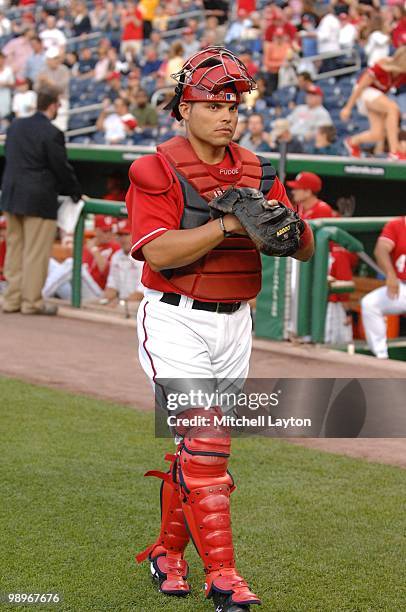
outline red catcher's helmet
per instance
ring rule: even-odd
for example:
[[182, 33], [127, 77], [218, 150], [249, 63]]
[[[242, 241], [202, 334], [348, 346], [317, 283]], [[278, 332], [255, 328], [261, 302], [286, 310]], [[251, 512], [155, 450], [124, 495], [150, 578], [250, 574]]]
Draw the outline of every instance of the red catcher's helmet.
[[236, 103], [240, 103], [240, 94], [255, 89], [257, 84], [249, 74], [246, 67], [237, 56], [223, 47], [213, 46], [204, 49], [195, 54], [185, 62], [180, 71], [171, 75], [178, 84], [175, 90], [175, 96], [165, 108], [172, 111], [173, 116], [180, 121], [182, 118], [179, 112], [179, 102], [184, 101], [212, 101]]

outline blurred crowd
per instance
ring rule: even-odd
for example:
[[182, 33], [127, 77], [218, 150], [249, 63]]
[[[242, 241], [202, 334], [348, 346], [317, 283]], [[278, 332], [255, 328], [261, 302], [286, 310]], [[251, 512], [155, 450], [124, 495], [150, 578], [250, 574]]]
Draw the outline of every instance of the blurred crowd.
[[[239, 0], [235, 2], [202, 0], [79, 1], [51, 0], [45, 2], [0, 0], [0, 129], [4, 133], [12, 117], [24, 117], [35, 112], [36, 92], [45, 83], [57, 84], [61, 93], [61, 103], [56, 122], [72, 142], [82, 143], [151, 145], [184, 131], [163, 108], [173, 92], [174, 82], [170, 75], [178, 71], [187, 57], [208, 45], [224, 45], [238, 53], [258, 82], [258, 89], [244, 97], [236, 139], [245, 147], [262, 152], [277, 150], [286, 141], [289, 152], [330, 155], [345, 154], [344, 141], [354, 132], [367, 127], [367, 119], [356, 111], [350, 121], [342, 121], [340, 111], [362, 71], [406, 44], [406, 13], [403, 0], [335, 0], [328, 2], [313, 0]], [[406, 86], [390, 93], [400, 110], [400, 116], [406, 122]], [[385, 153], [385, 141], [366, 150], [366, 154]], [[406, 147], [400, 123], [400, 147]], [[327, 54], [324, 58], [314, 59], [318, 54]]]

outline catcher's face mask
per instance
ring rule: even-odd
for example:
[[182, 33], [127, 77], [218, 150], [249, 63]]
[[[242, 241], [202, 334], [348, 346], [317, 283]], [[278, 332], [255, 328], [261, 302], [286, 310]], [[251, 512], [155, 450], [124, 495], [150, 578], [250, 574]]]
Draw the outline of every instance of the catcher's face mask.
[[178, 121], [182, 120], [179, 110], [180, 101], [193, 102], [227, 102], [232, 104], [239, 103], [241, 93], [250, 91], [256, 88], [256, 84], [254, 80], [249, 74], [245, 65], [233, 53], [222, 47], [208, 47], [194, 55], [186, 61], [179, 72], [171, 75], [178, 83], [175, 90], [175, 96], [164, 109], [172, 110], [172, 114]]

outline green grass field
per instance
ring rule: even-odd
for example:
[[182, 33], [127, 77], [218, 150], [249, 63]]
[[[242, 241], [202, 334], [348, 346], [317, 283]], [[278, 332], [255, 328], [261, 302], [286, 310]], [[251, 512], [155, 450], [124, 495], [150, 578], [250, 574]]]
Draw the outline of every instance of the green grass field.
[[[203, 572], [193, 547], [188, 548], [193, 595], [183, 601], [158, 595], [149, 579], [149, 564], [135, 565], [133, 557], [157, 536], [159, 481], [141, 477], [148, 468], [164, 468], [163, 453], [173, 448], [171, 440], [154, 440], [152, 415], [125, 407], [0, 378], [1, 431], [0, 592], [60, 592], [64, 602], [54, 607], [34, 606], [31, 610], [96, 611], [202, 611], [213, 609], [202, 595]], [[316, 452], [278, 441], [253, 438], [234, 441], [231, 469], [238, 485], [232, 500], [238, 567], [263, 600], [262, 611], [344, 612], [405, 610], [405, 522], [404, 498], [406, 475], [401, 469]], [[22, 609], [3, 605], [0, 610]]]

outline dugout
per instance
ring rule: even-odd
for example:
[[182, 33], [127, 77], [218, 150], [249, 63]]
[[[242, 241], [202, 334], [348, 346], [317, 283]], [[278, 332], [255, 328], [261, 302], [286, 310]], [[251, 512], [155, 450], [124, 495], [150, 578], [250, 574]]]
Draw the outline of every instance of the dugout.
[[[289, 180], [302, 171], [310, 171], [319, 174], [323, 181], [323, 188], [320, 197], [334, 206], [338, 198], [354, 196], [356, 204], [354, 216], [388, 216], [404, 214], [406, 207], [406, 163], [389, 161], [384, 159], [358, 159], [346, 157], [324, 157], [292, 154], [287, 157], [286, 172]], [[121, 171], [126, 178], [129, 167], [134, 159], [143, 155], [154, 152], [154, 148], [136, 147], [125, 147], [109, 145], [73, 145], [67, 144], [68, 156], [76, 171], [85, 193], [91, 197], [100, 198], [106, 191], [106, 180], [108, 175], [115, 171]], [[278, 168], [279, 154], [262, 154], [271, 160], [274, 166]], [[4, 164], [4, 145], [0, 145], [0, 170], [2, 174]]]

